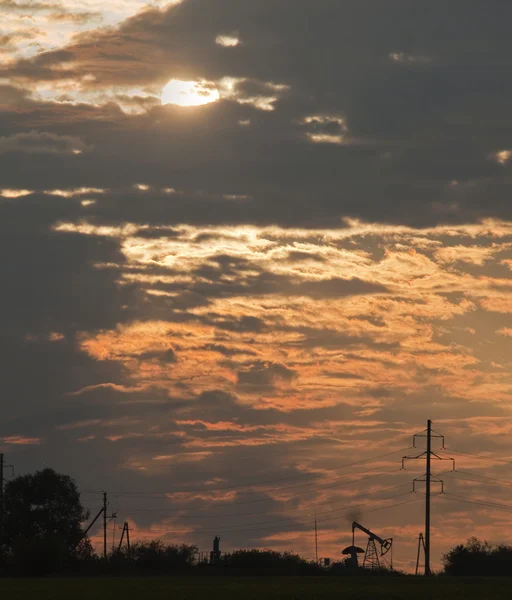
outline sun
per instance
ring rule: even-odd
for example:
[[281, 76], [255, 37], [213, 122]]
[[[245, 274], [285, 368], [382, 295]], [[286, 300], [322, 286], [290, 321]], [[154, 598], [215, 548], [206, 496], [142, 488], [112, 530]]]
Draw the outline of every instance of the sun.
[[220, 95], [218, 90], [214, 83], [203, 80], [199, 81], [184, 81], [173, 79], [166, 84], [163, 89], [161, 98], [162, 104], [172, 104], [182, 106], [200, 106], [220, 100]]

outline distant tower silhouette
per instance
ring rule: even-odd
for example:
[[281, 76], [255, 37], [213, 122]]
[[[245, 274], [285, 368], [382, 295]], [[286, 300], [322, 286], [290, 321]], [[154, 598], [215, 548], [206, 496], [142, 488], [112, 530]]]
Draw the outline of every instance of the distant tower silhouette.
[[213, 544], [213, 551], [210, 552], [210, 564], [218, 564], [220, 561], [221, 556], [220, 545], [220, 539], [217, 535], [214, 539]]

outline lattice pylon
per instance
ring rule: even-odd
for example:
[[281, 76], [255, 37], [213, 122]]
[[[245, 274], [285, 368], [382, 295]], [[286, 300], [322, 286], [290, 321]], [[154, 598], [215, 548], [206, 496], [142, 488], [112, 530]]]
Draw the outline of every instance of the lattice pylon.
[[375, 542], [375, 540], [370, 538], [366, 549], [363, 565], [364, 568], [372, 570], [375, 569], [379, 569], [380, 567], [379, 557]]

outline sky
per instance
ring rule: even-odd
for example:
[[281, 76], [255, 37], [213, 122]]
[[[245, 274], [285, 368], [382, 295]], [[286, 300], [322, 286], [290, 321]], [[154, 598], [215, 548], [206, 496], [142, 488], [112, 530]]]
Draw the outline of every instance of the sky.
[[437, 463], [434, 470], [445, 483], [434, 485], [432, 542], [434, 565], [439, 569], [442, 553], [471, 536], [511, 544], [512, 502], [506, 508], [512, 477], [512, 293], [512, 171], [511, 4], [502, 1], [308, 0], [112, 0], [0, 0], [0, 395], [0, 449], [19, 474], [50, 466], [75, 478], [91, 511], [101, 508], [101, 491], [106, 489], [119, 526], [128, 520], [134, 541], [159, 537], [170, 543], [192, 542], [207, 552], [218, 534], [222, 551], [253, 547], [295, 551], [315, 559], [313, 524], [317, 514], [320, 556], [340, 561], [354, 517], [383, 537], [393, 537], [395, 566], [414, 570], [418, 534], [423, 530], [424, 490], [421, 461], [401, 461], [423, 451], [424, 437], [411, 449], [413, 434], [423, 432], [428, 418], [447, 440], [435, 439], [438, 456], [457, 459]]

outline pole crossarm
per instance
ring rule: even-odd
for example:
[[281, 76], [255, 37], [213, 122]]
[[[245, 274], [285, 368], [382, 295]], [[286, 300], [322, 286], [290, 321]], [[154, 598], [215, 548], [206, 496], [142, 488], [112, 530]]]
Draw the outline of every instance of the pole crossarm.
[[[418, 460], [423, 458], [427, 459], [427, 450], [417, 455], [413, 456], [402, 456], [402, 463], [401, 470], [406, 470], [405, 461], [410, 460]], [[430, 450], [430, 457], [434, 457], [439, 460], [444, 461], [452, 461], [452, 471], [456, 471], [456, 466], [455, 459], [451, 457], [445, 457], [438, 454]]]
[[429, 437], [429, 432], [428, 428], [422, 432], [413, 436], [413, 448], [416, 448], [416, 439], [419, 438], [425, 438], [430, 437], [430, 439], [437, 438], [437, 439], [441, 439], [442, 441], [441, 449], [445, 449], [445, 436], [436, 432], [432, 429]]
[[[414, 479], [413, 478], [412, 485], [413, 483], [412, 492], [415, 493], [416, 491], [416, 483], [426, 483], [427, 479], [427, 478], [426, 474], [422, 476]], [[431, 483], [437, 483], [441, 485], [441, 490], [440, 494], [444, 494], [444, 480], [441, 479], [434, 475], [431, 475]]]

